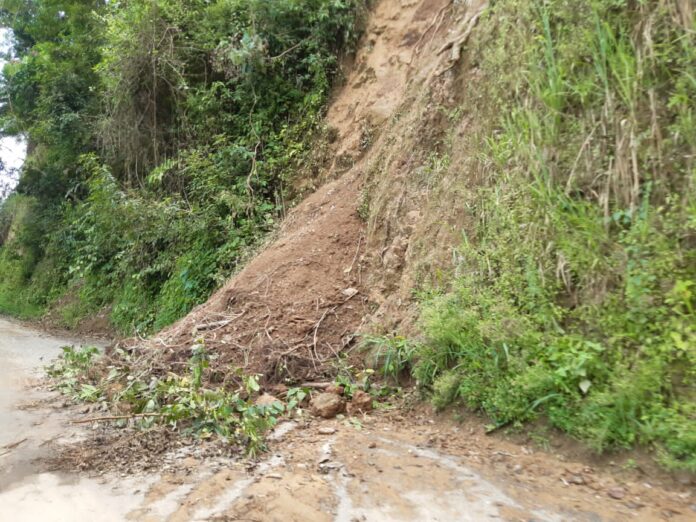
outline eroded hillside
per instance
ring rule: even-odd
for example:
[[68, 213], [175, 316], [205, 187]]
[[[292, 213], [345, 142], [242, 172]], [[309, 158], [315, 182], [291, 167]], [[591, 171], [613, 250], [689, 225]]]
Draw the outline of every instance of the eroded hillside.
[[[600, 452], [641, 447], [665, 468], [694, 472], [696, 347], [694, 217], [694, 85], [691, 71], [696, 63], [694, 12], [688, 1], [644, 3], [588, 1], [579, 10], [577, 2], [443, 2], [382, 0], [374, 5], [354, 57], [344, 59], [344, 83], [332, 91], [324, 119], [313, 130], [311, 148], [283, 179], [290, 194], [310, 194], [290, 211], [272, 237], [242, 269], [193, 312], [152, 336], [119, 342], [86, 378], [121, 416], [161, 417], [180, 426], [189, 421], [207, 435], [216, 431], [259, 449], [259, 433], [316, 388], [381, 397], [410, 377], [437, 408], [460, 407], [486, 414], [489, 431], [520, 427], [530, 421], [543, 422], [542, 433], [557, 429]], [[262, 392], [279, 410], [258, 409], [254, 399]], [[248, 179], [254, 180], [257, 157], [252, 157]], [[371, 389], [374, 372], [383, 382]], [[193, 272], [199, 260], [186, 258]]]

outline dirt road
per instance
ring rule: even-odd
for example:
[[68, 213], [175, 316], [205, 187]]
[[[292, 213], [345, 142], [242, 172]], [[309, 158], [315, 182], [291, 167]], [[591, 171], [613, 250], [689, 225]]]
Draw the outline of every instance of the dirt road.
[[68, 474], [42, 472], [42, 459], [49, 455], [51, 443], [72, 443], [85, 436], [80, 431], [67, 429], [67, 412], [58, 411], [47, 404], [51, 394], [35, 390], [35, 386], [44, 365], [60, 353], [60, 347], [72, 342], [42, 335], [0, 318], [0, 520], [18, 522], [56, 521], [75, 522], [116, 521], [125, 519], [127, 513], [139, 505], [141, 498], [133, 493], [135, 484], [147, 482], [144, 478], [113, 484]]
[[[45, 471], [50, 458], [60, 447], [72, 447], [97, 436], [97, 426], [79, 427], [69, 421], [83, 413], [84, 407], [64, 406], [62, 398], [36, 387], [42, 367], [69, 341], [47, 337], [0, 318], [0, 521], [200, 521], [213, 520], [294, 521], [470, 521], [503, 520], [518, 521], [695, 520], [695, 500], [688, 488], [667, 490], [647, 476], [612, 474], [530, 448], [486, 437], [476, 425], [456, 424], [413, 411], [383, 410], [361, 417], [321, 421], [305, 415], [279, 425], [271, 436], [270, 452], [256, 463], [239, 456], [202, 458], [195, 442], [159, 456], [152, 472], [128, 472], [123, 466], [104, 472], [58, 473]], [[146, 456], [129, 455], [134, 462]]]

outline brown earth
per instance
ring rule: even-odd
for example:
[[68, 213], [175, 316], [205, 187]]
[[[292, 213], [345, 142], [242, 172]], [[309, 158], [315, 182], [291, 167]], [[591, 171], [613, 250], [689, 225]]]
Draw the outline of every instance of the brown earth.
[[[128, 520], [157, 521], [223, 520], [280, 521], [351, 521], [498, 520], [515, 521], [693, 521], [696, 508], [692, 482], [676, 482], [666, 474], [647, 472], [639, 466], [621, 466], [607, 460], [563, 456], [542, 449], [532, 441], [525, 444], [486, 434], [482, 421], [473, 417], [454, 421], [449, 414], [438, 415], [423, 406], [412, 410], [402, 405], [397, 408], [379, 410], [371, 414], [320, 420], [300, 413], [294, 419], [280, 424], [270, 438], [270, 452], [259, 462], [226, 452], [216, 443], [171, 442], [160, 430], [142, 436], [153, 456], [149, 466], [141, 467], [136, 452], [121, 451], [106, 442], [100, 429], [87, 444], [101, 454], [100, 466], [91, 471], [104, 482], [125, 474], [138, 477], [145, 471], [158, 474], [145, 491], [143, 503], [128, 514]], [[64, 460], [62, 469], [85, 471], [81, 460]], [[71, 445], [73, 456], [80, 445]]]
[[269, 437], [269, 452], [259, 460], [245, 459], [241, 451], [218, 440], [194, 441], [160, 427], [144, 432], [129, 428], [115, 429], [96, 422], [74, 423], [98, 415], [99, 405], [69, 405], [62, 396], [37, 389], [33, 372], [58, 352], [64, 340], [49, 338], [0, 320], [0, 417], [6, 422], [0, 434], [0, 519], [22, 522], [73, 520], [197, 521], [202, 520], [305, 521], [481, 521], [690, 521], [696, 514], [693, 477], [673, 477], [653, 471], [640, 460], [622, 462], [616, 455], [603, 458], [573, 455], [550, 436], [540, 449], [541, 439], [507, 440], [502, 434], [486, 435], [483, 422], [475, 417], [453, 418], [452, 412], [437, 414], [407, 395], [401, 402], [381, 403], [373, 413], [318, 420], [302, 409], [276, 427]]

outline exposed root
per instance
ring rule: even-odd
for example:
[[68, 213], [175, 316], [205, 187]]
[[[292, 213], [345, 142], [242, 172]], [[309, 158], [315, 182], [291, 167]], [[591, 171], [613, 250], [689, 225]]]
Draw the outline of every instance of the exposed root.
[[467, 42], [480, 17], [489, 5], [485, 1], [476, 11], [473, 15], [464, 19], [458, 31], [459, 35], [445, 44], [437, 51], [437, 55], [443, 54], [446, 50], [451, 49], [450, 55], [448, 59], [448, 64], [444, 69], [437, 73], [440, 76], [455, 66], [460, 60], [463, 47]]

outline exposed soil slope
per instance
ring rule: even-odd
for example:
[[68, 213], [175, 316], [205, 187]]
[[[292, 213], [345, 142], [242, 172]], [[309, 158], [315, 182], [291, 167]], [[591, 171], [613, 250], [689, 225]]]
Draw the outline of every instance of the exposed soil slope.
[[365, 225], [358, 214], [367, 157], [365, 152], [382, 124], [391, 116], [402, 101], [410, 68], [409, 63], [427, 28], [445, 2], [383, 1], [378, 4], [369, 22], [363, 44], [344, 86], [335, 96], [327, 115], [328, 124], [337, 138], [332, 145], [334, 158], [329, 170], [320, 177], [334, 180], [326, 184], [290, 212], [276, 239], [206, 303], [147, 343], [147, 348], [154, 347], [163, 364], [189, 357], [191, 344], [201, 337], [210, 351], [221, 355], [216, 364], [230, 364], [263, 374], [271, 381], [283, 376], [295, 380], [319, 377], [332, 373], [331, 364], [354, 343], [354, 335], [370, 312], [368, 296], [364, 282]]

